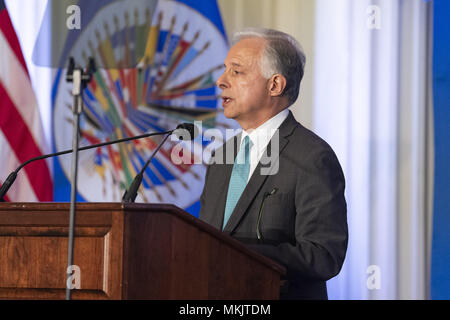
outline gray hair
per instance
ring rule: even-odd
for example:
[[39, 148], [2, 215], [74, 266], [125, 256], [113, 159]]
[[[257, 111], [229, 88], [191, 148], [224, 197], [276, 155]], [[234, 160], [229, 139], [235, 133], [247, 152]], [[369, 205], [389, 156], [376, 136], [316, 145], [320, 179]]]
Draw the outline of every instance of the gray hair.
[[268, 41], [264, 49], [260, 64], [262, 76], [268, 79], [277, 72], [286, 78], [286, 87], [283, 93], [288, 99], [290, 106], [297, 100], [299, 94], [300, 84], [304, 74], [304, 70], [306, 59], [303, 49], [296, 39], [289, 35], [280, 31], [271, 29], [257, 28], [248, 28], [235, 33], [233, 37], [233, 44], [245, 38], [262, 38]]

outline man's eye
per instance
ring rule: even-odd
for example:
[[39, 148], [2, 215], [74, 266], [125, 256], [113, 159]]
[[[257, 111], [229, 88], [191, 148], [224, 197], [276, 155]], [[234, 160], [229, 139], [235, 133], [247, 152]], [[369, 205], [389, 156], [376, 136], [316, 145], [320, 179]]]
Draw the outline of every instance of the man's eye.
[[234, 70], [233, 69], [233, 73], [236, 75], [242, 73], [240, 71]]

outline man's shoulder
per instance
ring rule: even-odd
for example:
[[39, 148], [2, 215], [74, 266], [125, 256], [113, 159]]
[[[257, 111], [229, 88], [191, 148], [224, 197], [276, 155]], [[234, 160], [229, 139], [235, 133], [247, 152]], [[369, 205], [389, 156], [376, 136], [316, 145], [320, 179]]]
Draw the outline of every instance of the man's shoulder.
[[286, 137], [289, 141], [285, 149], [280, 155], [284, 164], [289, 164], [289, 167], [292, 171], [298, 169], [302, 172], [307, 172], [313, 175], [323, 175], [323, 174], [336, 177], [337, 181], [343, 181], [344, 178], [340, 162], [335, 152], [329, 144], [321, 137], [316, 133], [297, 122], [290, 136]]
[[290, 147], [298, 150], [313, 151], [321, 152], [325, 151], [329, 151], [333, 152], [332, 148], [323, 138], [313, 131], [309, 129], [296, 120], [294, 119], [295, 123], [293, 132], [286, 138], [291, 142], [293, 142]]
[[313, 131], [307, 128], [295, 120], [295, 128], [287, 138], [289, 142], [283, 152], [285, 157], [292, 159], [297, 163], [297, 165], [301, 164], [302, 167], [307, 167], [311, 165], [316, 166], [322, 163], [331, 161], [335, 165], [340, 165], [336, 153], [327, 141]]

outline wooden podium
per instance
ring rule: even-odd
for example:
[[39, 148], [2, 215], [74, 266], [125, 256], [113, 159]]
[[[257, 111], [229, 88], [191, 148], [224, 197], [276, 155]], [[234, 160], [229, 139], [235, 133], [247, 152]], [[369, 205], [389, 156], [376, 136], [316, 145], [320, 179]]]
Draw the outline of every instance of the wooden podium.
[[[80, 288], [72, 291], [72, 299], [279, 299], [280, 276], [285, 273], [285, 269], [269, 259], [247, 249], [244, 245], [175, 206], [159, 204], [78, 203], [75, 221], [74, 262], [80, 269]], [[65, 299], [69, 213], [69, 203], [0, 203], [0, 299]]]

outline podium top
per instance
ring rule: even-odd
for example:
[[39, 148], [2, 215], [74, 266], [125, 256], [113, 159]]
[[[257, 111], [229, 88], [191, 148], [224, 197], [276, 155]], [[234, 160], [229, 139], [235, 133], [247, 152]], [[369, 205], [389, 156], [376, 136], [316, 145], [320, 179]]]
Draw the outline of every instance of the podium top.
[[[281, 275], [286, 275], [286, 269], [282, 266], [270, 259], [248, 248], [242, 243], [203, 221], [191, 215], [175, 205], [169, 204], [120, 203], [110, 203], [102, 202], [100, 203], [76, 203], [76, 210], [77, 217], [82, 216], [91, 223], [95, 223], [97, 218], [89, 214], [94, 212], [107, 214], [113, 212], [121, 212], [125, 215], [133, 213], [143, 213], [147, 214], [158, 213], [166, 213], [176, 217], [230, 246], [234, 247], [235, 249], [269, 267]], [[0, 226], [17, 226], [26, 224], [31, 225], [41, 225], [43, 220], [50, 218], [59, 225], [65, 225], [69, 223], [68, 215], [69, 215], [70, 203], [41, 202], [19, 203], [4, 202], [6, 203], [0, 203]], [[80, 219], [76, 220], [76, 224], [83, 223]], [[105, 223], [99, 220], [99, 224]], [[60, 214], [65, 211], [67, 214]]]

